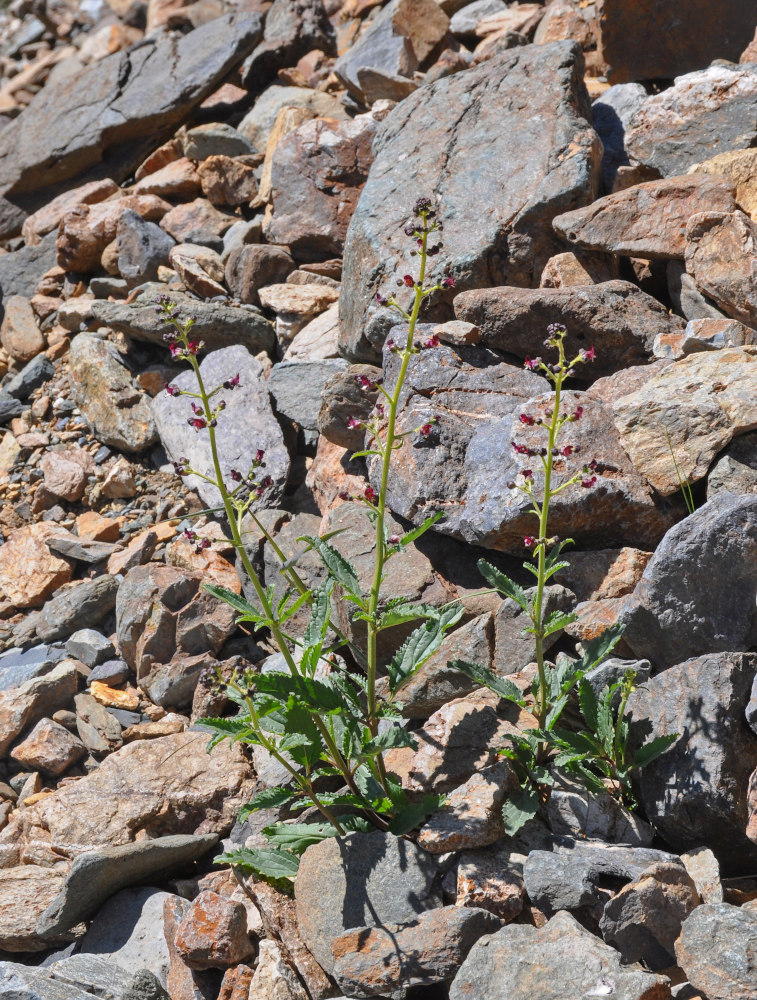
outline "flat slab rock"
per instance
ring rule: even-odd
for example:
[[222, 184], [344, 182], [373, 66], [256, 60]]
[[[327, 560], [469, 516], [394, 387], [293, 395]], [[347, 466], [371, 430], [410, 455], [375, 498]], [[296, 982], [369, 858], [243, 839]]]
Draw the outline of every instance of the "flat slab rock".
[[449, 995], [450, 1000], [561, 1000], [575, 998], [612, 996], [613, 1000], [670, 1000], [669, 979], [645, 971], [638, 965], [622, 966], [620, 954], [586, 930], [567, 911], [561, 911], [542, 928], [511, 924], [480, 940], [474, 945], [452, 984]]
[[172, 133], [187, 114], [210, 94], [261, 38], [263, 21], [257, 13], [217, 18], [184, 36], [160, 32], [125, 50], [109, 55], [74, 75], [61, 78], [38, 95], [0, 138], [0, 191], [7, 196], [39, 191], [42, 203], [42, 190], [74, 178], [87, 179], [90, 174], [108, 175], [119, 181], [128, 176], [144, 157]]
[[[375, 360], [394, 318], [393, 311], [380, 309], [374, 300], [377, 292], [385, 293], [398, 267], [406, 268], [410, 243], [402, 230], [418, 194], [436, 192], [441, 219], [445, 226], [445, 261], [450, 263], [459, 289], [506, 284], [535, 285], [548, 258], [564, 248], [550, 225], [553, 216], [593, 200], [601, 154], [599, 141], [590, 125], [591, 113], [583, 82], [583, 59], [576, 43], [560, 42], [512, 50], [468, 71], [441, 80], [403, 100], [381, 124], [374, 145], [374, 162], [346, 237], [340, 314], [342, 354], [357, 360]], [[425, 155], [416, 155], [421, 144]]]

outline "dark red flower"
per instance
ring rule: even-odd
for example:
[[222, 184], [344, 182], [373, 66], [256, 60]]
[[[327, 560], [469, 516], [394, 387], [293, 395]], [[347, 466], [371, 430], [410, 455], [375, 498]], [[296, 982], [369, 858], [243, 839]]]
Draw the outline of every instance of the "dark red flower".
[[387, 543], [390, 545], [396, 545], [400, 543], [400, 537], [395, 534], [387, 537]]
[[370, 485], [365, 488], [364, 492], [364, 496], [367, 501], [371, 503], [375, 502], [377, 498], [377, 495], [374, 489]]
[[584, 410], [583, 406], [578, 405], [572, 415], [572, 419], [576, 421], [582, 418]]
[[228, 390], [232, 390], [240, 386], [240, 376], [238, 372], [235, 376], [223, 382], [223, 387]]
[[519, 418], [520, 422], [526, 426], [533, 426], [535, 423], [535, 418], [529, 415], [522, 413]]
[[524, 367], [532, 371], [536, 370], [540, 366], [542, 358], [538, 357], [536, 358], [531, 358], [527, 356], [524, 362]]
[[422, 425], [419, 429], [419, 433], [425, 437], [428, 437], [431, 433], [433, 425], [430, 421]]
[[242, 478], [242, 474], [236, 469], [230, 469], [229, 475], [233, 482], [241, 482]]
[[165, 386], [165, 390], [168, 395], [174, 397], [179, 396], [182, 394], [180, 389], [177, 387], [166, 382]]
[[526, 446], [522, 444], [519, 444], [512, 440], [511, 444], [516, 453], [528, 455], [531, 454], [531, 450]]
[[197, 431], [206, 427], [206, 419], [197, 417], [195, 418], [190, 418], [187, 423]]
[[537, 540], [534, 536], [524, 536], [524, 545], [528, 548], [532, 547], [536, 544]]
[[254, 461], [257, 466], [262, 463], [265, 453], [263, 449], [257, 449]]
[[363, 427], [363, 422], [358, 419], [354, 417], [350, 417], [347, 424], [348, 429], [358, 429]]
[[410, 275], [404, 275], [401, 280], [403, 284], [407, 287], [414, 287], [415, 283], [414, 278]]
[[196, 402], [192, 402], [191, 405], [192, 411], [197, 415], [202, 415], [204, 411], [202, 407], [198, 404]]
[[575, 450], [574, 446], [570, 445], [566, 445], [561, 449], [559, 453], [564, 457], [568, 457], [572, 455]]
[[423, 341], [422, 346], [425, 348], [434, 348], [439, 346], [439, 339], [438, 335], [434, 334], [432, 336]]
[[580, 485], [585, 488], [591, 488], [596, 484], [597, 480], [597, 476], [590, 476], [582, 479]]
[[450, 288], [454, 287], [455, 283], [453, 276], [448, 275], [443, 278], [441, 282], [442, 287], [446, 288]]
[[592, 345], [589, 349], [583, 350], [580, 351], [580, 356], [583, 361], [591, 361], [595, 360], [595, 349]]

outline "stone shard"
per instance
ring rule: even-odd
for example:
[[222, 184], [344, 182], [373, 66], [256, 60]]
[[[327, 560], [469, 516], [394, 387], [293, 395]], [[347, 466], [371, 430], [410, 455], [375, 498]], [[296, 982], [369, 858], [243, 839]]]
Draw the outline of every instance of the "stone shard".
[[217, 18], [187, 35], [155, 34], [123, 52], [117, 52], [86, 67], [80, 73], [62, 78], [37, 96], [0, 139], [0, 191], [12, 200], [19, 195], [36, 195], [40, 204], [49, 199], [44, 190], [92, 175], [112, 175], [117, 182], [125, 178], [203, 100], [244, 57], [262, 36], [262, 17], [256, 13]]
[[716, 63], [706, 68], [676, 78], [673, 86], [648, 98], [633, 118], [626, 133], [626, 146], [632, 161], [653, 169], [663, 176], [683, 174], [694, 164], [711, 158], [720, 153], [752, 147], [757, 139], [757, 68], [756, 64], [734, 65]]
[[749, 650], [757, 640], [757, 614], [754, 597], [757, 580], [757, 494], [747, 494], [742, 496], [723, 491], [671, 529], [656, 550], [632, 594], [627, 597], [619, 618], [625, 625], [624, 640], [638, 656], [648, 658], [659, 667], [669, 667], [699, 654]]
[[597, 200], [593, 204], [556, 217], [553, 224], [556, 231], [574, 246], [647, 259], [680, 259], [684, 258], [686, 226], [692, 216], [700, 212], [732, 212], [735, 208], [732, 185], [725, 179], [703, 174], [689, 174], [639, 184]]
[[[375, 360], [394, 317], [376, 305], [376, 292], [383, 292], [410, 248], [402, 228], [413, 210], [409, 192], [438, 192], [439, 215], [445, 226], [445, 256], [460, 289], [506, 284], [536, 286], [547, 259], [562, 249], [550, 225], [554, 216], [593, 200], [601, 154], [599, 141], [590, 125], [590, 109], [582, 80], [583, 60], [578, 45], [564, 42], [512, 50], [464, 73], [445, 78], [405, 99], [382, 123], [374, 143], [375, 160], [349, 228], [345, 245], [343, 285], [340, 307], [342, 353], [357, 360]], [[422, 158], [416, 155], [420, 143], [426, 151]], [[442, 318], [452, 318], [447, 306]]]
[[638, 777], [638, 796], [647, 816], [669, 845], [678, 851], [708, 844], [726, 873], [743, 871], [757, 861], [757, 848], [745, 835], [748, 820], [747, 783], [757, 764], [757, 740], [743, 719], [757, 665], [757, 653], [723, 653], [696, 656], [668, 669], [640, 685], [627, 704], [632, 722], [632, 740], [677, 733], [680, 737], [665, 753], [642, 769]]

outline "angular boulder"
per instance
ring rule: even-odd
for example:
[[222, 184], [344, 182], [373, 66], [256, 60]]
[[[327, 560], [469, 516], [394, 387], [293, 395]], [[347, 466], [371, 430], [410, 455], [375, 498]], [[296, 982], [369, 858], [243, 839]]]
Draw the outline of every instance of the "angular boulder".
[[753, 957], [757, 948], [757, 915], [751, 910], [726, 903], [700, 905], [685, 921], [675, 949], [678, 963], [684, 970], [690, 983], [710, 1000], [734, 1000], [738, 997], [754, 996], [757, 992], [757, 971]]
[[687, 226], [685, 255], [687, 271], [691, 274], [700, 290], [710, 297], [730, 316], [753, 328], [757, 328], [757, 225], [744, 213], [738, 211], [731, 213], [704, 212], [693, 217]]

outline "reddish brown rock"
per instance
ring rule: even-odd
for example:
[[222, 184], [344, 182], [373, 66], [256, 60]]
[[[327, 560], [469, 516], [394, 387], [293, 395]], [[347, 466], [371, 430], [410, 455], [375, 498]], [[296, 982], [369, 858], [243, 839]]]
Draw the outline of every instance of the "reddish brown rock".
[[288, 245], [300, 257], [313, 259], [342, 254], [346, 232], [372, 162], [372, 145], [378, 123], [368, 114], [341, 123], [327, 118], [308, 121], [288, 133], [279, 143], [273, 156], [271, 177], [272, 213], [264, 228], [266, 239], [270, 242]]
[[252, 202], [258, 194], [258, 187], [255, 175], [255, 158], [250, 157], [251, 162], [246, 162], [245, 157], [233, 157], [219, 154], [210, 156], [198, 165], [197, 170], [204, 196], [214, 205], [237, 206]]
[[[752, 148], [723, 153], [691, 167], [689, 173], [698, 172], [721, 176], [733, 186], [735, 199], [738, 207], [751, 216], [753, 221], [757, 221], [757, 150]], [[757, 62], [757, 51], [752, 61]]]
[[46, 539], [61, 535], [69, 535], [66, 531], [48, 522], [39, 522], [13, 530], [0, 550], [0, 586], [7, 599], [17, 608], [28, 608], [40, 606], [61, 586], [72, 578], [72, 567], [69, 561], [51, 552], [45, 543]]
[[[250, 990], [255, 971], [251, 966], [240, 964], [235, 967], [227, 970], [224, 976], [218, 996], [218, 1000], [253, 1000]], [[266, 999], [277, 995], [272, 993], [267, 995]]]
[[523, 874], [524, 856], [513, 853], [505, 846], [495, 846], [488, 850], [466, 852], [461, 855], [457, 867], [455, 891], [455, 905], [484, 908], [506, 921], [513, 920], [522, 911], [526, 895]]
[[586, 284], [594, 284], [619, 278], [618, 261], [609, 255], [589, 253], [580, 250], [576, 253], [568, 252], [555, 255], [548, 260], [541, 275], [540, 287], [549, 288], [560, 288]]
[[27, 245], [37, 245], [43, 236], [57, 228], [63, 215], [78, 205], [99, 203], [113, 196], [121, 194], [120, 188], [111, 178], [105, 178], [101, 180], [92, 181], [61, 194], [29, 216], [22, 227], [22, 235]]
[[221, 212], [206, 199], [196, 198], [195, 200], [172, 208], [162, 219], [161, 225], [178, 243], [207, 242], [208, 239], [219, 239], [234, 222], [234, 217]]
[[11, 752], [10, 756], [24, 767], [54, 775], [60, 775], [72, 765], [86, 755], [87, 751], [83, 743], [67, 729], [47, 717], [40, 721], [21, 743], [17, 744]]
[[76, 530], [79, 537], [95, 541], [116, 542], [120, 536], [120, 518], [107, 518], [94, 511], [85, 511], [76, 518]]
[[553, 224], [557, 232], [572, 244], [583, 248], [648, 259], [684, 259], [686, 226], [692, 216], [700, 212], [730, 213], [735, 209], [732, 185], [726, 179], [702, 174], [691, 174], [647, 182], [599, 199], [590, 205], [556, 217]]
[[195, 165], [186, 156], [171, 162], [138, 180], [131, 190], [133, 194], [144, 195], [151, 194], [163, 198], [184, 201], [188, 201], [198, 196], [201, 190], [200, 179]]
[[31, 360], [45, 348], [45, 343], [29, 300], [19, 295], [14, 295], [7, 298], [4, 303], [4, 314], [0, 331], [0, 341], [5, 351], [13, 358], [23, 363]]
[[22, 733], [26, 727], [62, 708], [70, 705], [77, 690], [79, 679], [73, 660], [66, 660], [56, 666], [50, 673], [28, 681], [17, 688], [11, 688], [0, 692], [0, 756], [4, 756], [9, 747]]
[[193, 969], [226, 968], [250, 958], [254, 953], [255, 947], [248, 935], [246, 910], [242, 903], [234, 902], [212, 891], [203, 891], [195, 898], [177, 929], [175, 940], [175, 947], [188, 966]]
[[[37, 921], [64, 885], [65, 872], [41, 865], [31, 863], [0, 870], [0, 947], [7, 952], [44, 951], [50, 947], [50, 941], [41, 938], [36, 932]], [[72, 935], [58, 935], [53, 939], [61, 945], [71, 940]], [[16, 992], [11, 984], [10, 990]]]
[[625, 547], [618, 549], [608, 549], [589, 552], [577, 552], [565, 551], [564, 559], [570, 564], [556, 575], [556, 581], [568, 587], [575, 595], [578, 601], [597, 600], [620, 597], [633, 591], [651, 557], [651, 552], [629, 547]]
[[124, 211], [132, 210], [148, 221], [159, 221], [170, 209], [171, 205], [154, 195], [133, 195], [93, 205], [80, 205], [67, 212], [62, 216], [56, 242], [57, 264], [66, 270], [90, 272], [98, 268], [103, 251], [116, 237], [119, 218]]
[[419, 846], [433, 854], [443, 854], [448, 852], [488, 846], [502, 837], [505, 831], [502, 816], [502, 808], [509, 792], [518, 787], [518, 780], [510, 765], [504, 762], [480, 771], [459, 787], [450, 792], [442, 809], [433, 814], [421, 830], [418, 840]]
[[243, 303], [261, 305], [258, 292], [261, 287], [285, 281], [287, 276], [297, 268], [294, 260], [285, 248], [265, 245], [246, 245], [232, 251], [227, 261], [225, 275], [227, 285], [231, 293]]
[[49, 451], [43, 457], [40, 466], [44, 474], [44, 488], [55, 496], [72, 502], [81, 499], [85, 489], [88, 474], [94, 473], [94, 464], [89, 453], [79, 450]]
[[211, 298], [218, 295], [226, 295], [226, 288], [221, 283], [224, 279], [224, 266], [219, 255], [209, 248], [192, 244], [180, 244], [172, 247], [169, 256], [169, 261], [188, 289], [203, 298]]
[[730, 316], [753, 328], [757, 328], [757, 226], [744, 213], [736, 211], [731, 214], [708, 212], [692, 217], [686, 231], [686, 267], [700, 289], [713, 299]]

